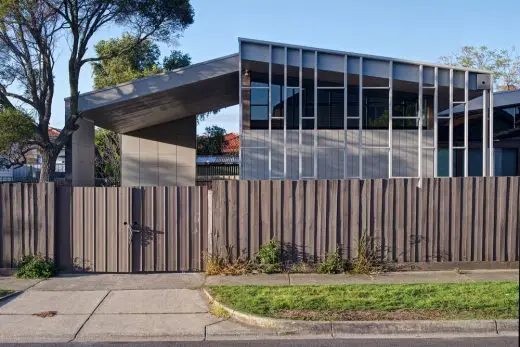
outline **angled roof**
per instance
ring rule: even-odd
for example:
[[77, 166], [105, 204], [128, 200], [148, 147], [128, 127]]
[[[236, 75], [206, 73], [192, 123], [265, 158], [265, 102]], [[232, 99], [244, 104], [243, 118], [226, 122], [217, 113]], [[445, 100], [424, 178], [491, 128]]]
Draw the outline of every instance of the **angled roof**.
[[122, 133], [125, 133], [182, 118], [238, 104], [238, 53], [195, 64], [166, 73], [135, 80], [112, 87], [81, 94], [79, 100], [79, 107], [84, 117], [93, 121], [96, 125]]
[[344, 55], [357, 57], [361, 57], [369, 59], [390, 61], [407, 64], [419, 65], [423, 65], [445, 69], [452, 69], [460, 71], [469, 71], [479, 73], [491, 74], [491, 71], [471, 68], [434, 63], [428, 62], [409, 60], [384, 56], [380, 56], [344, 51], [327, 49], [305, 46], [284, 43], [272, 41], [267, 41], [238, 37], [239, 42], [244, 42], [255, 43], [263, 45], [267, 44], [270, 45], [286, 47], [290, 48], [317, 51], [325, 53]]
[[[239, 66], [239, 52], [192, 65], [169, 72], [132, 81], [112, 87], [81, 94], [79, 98], [79, 108], [84, 118], [91, 120], [98, 126], [124, 134], [156, 125], [238, 104], [239, 92], [238, 74]], [[368, 61], [363, 67], [363, 72], [366, 76], [383, 77], [389, 73], [385, 61], [395, 62], [393, 79], [417, 83], [417, 66], [411, 68], [410, 64], [418, 65], [423, 63], [415, 61], [315, 48], [239, 38], [240, 46], [244, 43], [251, 46], [268, 45], [318, 51], [326, 54], [325, 70], [343, 72], [343, 62], [349, 67], [351, 58], [364, 57]], [[470, 86], [476, 85], [476, 73], [489, 73], [485, 71], [427, 63], [425, 63], [424, 83], [433, 78], [433, 67], [440, 67], [438, 79], [439, 85], [447, 83], [447, 69], [453, 69], [457, 73], [454, 77], [454, 86], [460, 88], [464, 80], [464, 71], [470, 71]], [[355, 73], [356, 67], [349, 68], [349, 73]], [[246, 53], [241, 49], [240, 54]], [[349, 55], [344, 61], [343, 57]]]

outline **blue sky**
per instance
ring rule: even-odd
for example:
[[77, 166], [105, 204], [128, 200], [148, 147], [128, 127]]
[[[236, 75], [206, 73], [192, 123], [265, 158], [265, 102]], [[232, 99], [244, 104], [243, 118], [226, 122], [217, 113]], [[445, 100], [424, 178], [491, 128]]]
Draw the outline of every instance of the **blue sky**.
[[[518, 31], [520, 0], [489, 1], [477, 0], [438, 0], [434, 1], [418, 0], [271, 0], [191, 0], [195, 13], [195, 23], [185, 31], [176, 48], [190, 54], [194, 63], [233, 53], [238, 51], [237, 37], [243, 37], [317, 47], [431, 62], [437, 62], [439, 57], [458, 50], [462, 45], [486, 45], [492, 48], [509, 48], [515, 45], [520, 51], [520, 38]], [[68, 94], [68, 84], [58, 82], [67, 80], [66, 72], [68, 48], [65, 44], [55, 72], [57, 83], [51, 124], [59, 128], [63, 126], [63, 100]], [[216, 124], [230, 131], [238, 131], [238, 107], [230, 107], [200, 123], [197, 131], [203, 133], [205, 126]], [[80, 92], [92, 91], [91, 67], [85, 67], [81, 76]], [[111, 27], [94, 37], [93, 44], [99, 40], [119, 36], [122, 32], [121, 28]], [[162, 54], [167, 54], [171, 48], [160, 44]]]

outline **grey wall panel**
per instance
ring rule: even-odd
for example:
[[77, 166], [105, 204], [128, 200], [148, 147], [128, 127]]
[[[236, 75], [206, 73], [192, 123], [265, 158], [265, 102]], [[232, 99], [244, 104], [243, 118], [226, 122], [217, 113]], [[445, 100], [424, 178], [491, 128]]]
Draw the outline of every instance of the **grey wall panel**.
[[360, 69], [359, 70], [360, 61], [359, 57], [355, 57], [349, 56], [348, 59], [347, 63], [348, 65], [347, 67], [349, 75], [350, 74], [359, 75]]
[[371, 148], [367, 148], [362, 150], [363, 156], [363, 163], [362, 161], [363, 169], [363, 178], [388, 178], [388, 149]]
[[241, 55], [242, 59], [249, 60], [254, 60], [258, 61], [269, 62], [270, 57], [269, 56], [269, 49], [268, 45], [248, 42], [241, 42]]
[[315, 65], [315, 55], [314, 51], [303, 50], [303, 67], [307, 68], [314, 69]]
[[433, 149], [423, 149], [422, 154], [423, 152], [422, 159], [422, 173], [423, 177], [435, 177], [434, 164], [434, 156], [435, 150]]
[[242, 176], [251, 179], [269, 179], [268, 170], [268, 148], [243, 148], [242, 167]]
[[302, 177], [314, 177], [315, 173], [314, 172], [314, 130], [302, 130], [302, 144], [301, 148], [302, 166]]
[[343, 179], [343, 162], [344, 152], [342, 148], [318, 148], [317, 152], [318, 160], [318, 172], [317, 179]]
[[340, 55], [333, 54], [327, 53], [322, 53], [318, 52], [318, 69], [331, 71], [342, 72], [344, 71], [344, 56]]
[[95, 155], [94, 141], [95, 133], [94, 123], [86, 119], [79, 119], [77, 122], [79, 128], [73, 133], [71, 141], [71, 147], [72, 153], [67, 153], [67, 155], [71, 157], [72, 170], [71, 169], [72, 186], [93, 186], [95, 177], [94, 167]]
[[418, 177], [418, 132], [415, 130], [394, 130], [392, 133], [393, 152], [392, 161], [392, 175], [395, 177]]
[[290, 65], [295, 66], [299, 66], [300, 64], [300, 57], [299, 50], [290, 48], [288, 48], [287, 53], [287, 64]]
[[423, 81], [424, 85], [428, 85], [433, 86], [435, 81], [435, 70], [433, 67], [425, 66], [423, 68]]
[[387, 78], [388, 80], [389, 74], [389, 61], [370, 59], [363, 59], [363, 74], [366, 76], [372, 76], [382, 78]]
[[121, 186], [184, 185], [195, 185], [195, 152], [196, 142], [195, 138], [196, 124], [195, 117], [189, 117], [167, 123], [133, 132], [131, 136], [122, 134]]
[[[343, 130], [318, 130], [318, 172], [317, 179], [339, 179], [344, 177], [344, 149]], [[393, 176], [398, 177], [416, 177], [418, 173], [418, 130], [398, 130], [394, 129], [392, 134], [393, 142]], [[314, 137], [313, 130], [302, 130], [302, 146], [298, 146], [298, 130], [287, 130], [287, 179], [298, 179], [298, 148], [300, 148], [302, 159], [302, 177], [314, 177]], [[268, 159], [268, 137], [263, 138], [264, 130], [249, 130], [245, 133], [249, 139], [255, 138], [255, 145], [266, 148], [262, 149], [250, 148], [243, 148], [243, 156], [242, 179], [258, 179], [267, 175]], [[363, 177], [368, 178], [388, 178], [388, 148], [364, 148], [363, 153]], [[347, 130], [347, 177], [359, 177], [359, 130]], [[283, 130], [272, 130], [272, 178], [279, 178], [283, 176]], [[385, 147], [388, 143], [388, 130], [364, 130], [362, 135], [365, 146]], [[422, 164], [423, 170], [423, 177], [433, 177], [433, 152], [423, 150]], [[433, 146], [433, 130], [423, 130], [423, 147]]]
[[271, 135], [271, 178], [283, 178], [284, 170], [284, 137], [283, 130], [272, 130]]
[[285, 64], [285, 54], [284, 49], [283, 47], [273, 46], [272, 49], [272, 63], [274, 64], [278, 64], [282, 65]]
[[394, 63], [393, 66], [393, 77], [394, 79], [407, 81], [418, 83], [419, 81], [419, 74], [418, 76], [419, 69], [417, 65], [413, 65], [400, 63]]
[[298, 152], [299, 148], [299, 139], [297, 131], [288, 131], [287, 134], [287, 179], [299, 179], [299, 156]]

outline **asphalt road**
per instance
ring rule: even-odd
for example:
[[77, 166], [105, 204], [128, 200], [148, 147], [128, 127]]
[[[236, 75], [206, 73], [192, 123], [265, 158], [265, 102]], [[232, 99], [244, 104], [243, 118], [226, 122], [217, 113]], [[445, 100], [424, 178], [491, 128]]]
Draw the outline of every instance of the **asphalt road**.
[[287, 347], [308, 347], [312, 346], [321, 347], [413, 347], [422, 346], [433, 347], [463, 347], [467, 346], [484, 347], [492, 346], [495, 347], [502, 347], [519, 346], [518, 337], [498, 337], [462, 338], [450, 338], [442, 339], [432, 338], [426, 339], [422, 338], [390, 339], [358, 339], [310, 340], [282, 340], [250, 341], [230, 341], [226, 342], [222, 341], [186, 342], [146, 342], [124, 343], [82, 343], [80, 342], [56, 344], [20, 344], [12, 345], [17, 347], [56, 346], [93, 347], [109, 346], [120, 347], [170, 347], [262, 347], [266, 346]]

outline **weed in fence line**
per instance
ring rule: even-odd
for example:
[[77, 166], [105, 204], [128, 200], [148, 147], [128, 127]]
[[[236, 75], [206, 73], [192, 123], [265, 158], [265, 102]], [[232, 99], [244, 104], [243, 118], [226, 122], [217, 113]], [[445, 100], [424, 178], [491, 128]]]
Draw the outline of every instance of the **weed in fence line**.
[[54, 263], [52, 259], [38, 254], [36, 255], [27, 255], [23, 256], [19, 263], [17, 268], [16, 277], [21, 278], [48, 278], [56, 275], [57, 271]]
[[277, 273], [282, 271], [281, 260], [281, 248], [278, 242], [273, 239], [266, 244], [261, 246], [255, 258], [255, 267], [258, 271], [270, 274], [273, 273]]
[[382, 247], [379, 242], [378, 242], [364, 231], [359, 240], [357, 250], [357, 257], [353, 260], [352, 265], [351, 273], [358, 274], [365, 274], [369, 275], [376, 274], [386, 271], [387, 267], [385, 259], [381, 256], [382, 252]]
[[206, 275], [230, 275], [234, 276], [246, 274], [248, 272], [247, 269], [248, 262], [240, 258], [234, 260], [233, 253], [233, 246], [228, 246], [225, 250], [225, 255], [222, 255], [217, 252], [216, 254], [205, 254], [206, 260]]
[[230, 275], [234, 276], [252, 273], [268, 273], [266, 274], [279, 273], [285, 271], [295, 273], [303, 273], [316, 272], [322, 274], [336, 274], [347, 273], [372, 275], [387, 271], [388, 264], [383, 256], [383, 249], [379, 243], [365, 232], [363, 232], [359, 240], [357, 248], [357, 257], [350, 262], [342, 258], [339, 246], [334, 252], [329, 253], [324, 261], [316, 264], [307, 262], [291, 263], [283, 263], [282, 258], [282, 250], [279, 242], [273, 239], [261, 246], [258, 252], [249, 260], [242, 257], [233, 257], [233, 246], [226, 247], [225, 254], [206, 254], [206, 275]]
[[286, 268], [288, 268], [288, 272], [293, 273], [311, 273], [316, 271], [316, 265], [314, 264], [309, 263], [305, 262], [300, 262], [298, 263], [293, 263], [289, 266]]
[[274, 273], [278, 273], [282, 271], [281, 256], [281, 250], [279, 245], [275, 240], [271, 240], [266, 244], [261, 246], [259, 251], [252, 259], [248, 260], [241, 257], [233, 257], [233, 246], [227, 246], [224, 255], [219, 253], [213, 254], [206, 254], [206, 275], [230, 275], [234, 276], [239, 275], [243, 275], [249, 273], [266, 273], [270, 274]]
[[317, 272], [321, 274], [339, 274], [344, 273], [349, 271], [350, 267], [350, 263], [342, 258], [340, 248], [339, 250], [339, 246], [335, 251], [328, 254], [324, 262], [319, 263], [316, 269]]

